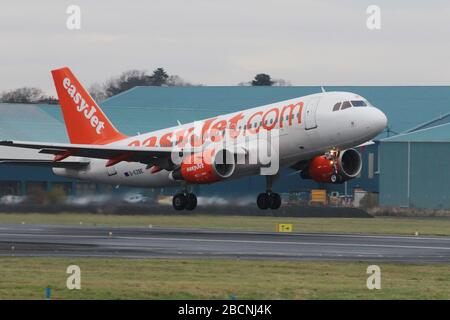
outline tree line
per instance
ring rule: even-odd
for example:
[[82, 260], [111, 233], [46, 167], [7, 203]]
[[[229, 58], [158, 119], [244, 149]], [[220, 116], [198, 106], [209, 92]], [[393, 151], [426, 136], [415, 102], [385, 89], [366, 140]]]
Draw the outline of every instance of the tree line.
[[[169, 75], [163, 68], [159, 67], [150, 74], [142, 70], [129, 70], [124, 72], [120, 75], [112, 78], [102, 84], [95, 83], [88, 88], [89, 93], [97, 101], [101, 101], [137, 86], [202, 86], [199, 84], [193, 84], [186, 81], [177, 75]], [[45, 95], [41, 89], [33, 87], [24, 87], [0, 93], [0, 102], [5, 103], [39, 103], [58, 104], [58, 99], [53, 96]], [[237, 85], [244, 86], [287, 86], [291, 85], [288, 81], [277, 79], [273, 79], [269, 74], [259, 73], [251, 80], [247, 82], [242, 82]]]

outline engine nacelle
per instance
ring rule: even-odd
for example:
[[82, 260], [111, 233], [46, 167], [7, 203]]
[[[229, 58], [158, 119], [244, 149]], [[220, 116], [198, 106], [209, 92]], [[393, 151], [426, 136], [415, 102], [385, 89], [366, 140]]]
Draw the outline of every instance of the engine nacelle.
[[172, 180], [183, 180], [192, 184], [207, 184], [216, 182], [230, 177], [234, 173], [236, 165], [234, 159], [234, 155], [229, 151], [225, 149], [217, 150], [212, 149], [197, 153], [192, 154], [184, 158], [180, 166], [171, 173]]
[[301, 177], [307, 179], [312, 179], [317, 182], [322, 183], [343, 183], [343, 182], [356, 177], [360, 174], [362, 167], [362, 161], [360, 153], [354, 149], [348, 149], [339, 152], [338, 156], [333, 161], [333, 158], [326, 155], [317, 156], [311, 160], [306, 169], [301, 172]]

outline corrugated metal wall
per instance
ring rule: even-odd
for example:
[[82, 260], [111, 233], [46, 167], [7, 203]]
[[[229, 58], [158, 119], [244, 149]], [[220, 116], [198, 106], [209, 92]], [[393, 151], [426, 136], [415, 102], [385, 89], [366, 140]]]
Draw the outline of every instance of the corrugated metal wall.
[[380, 147], [380, 204], [386, 206], [420, 208], [431, 208], [435, 209], [444, 208], [450, 208], [450, 142], [381, 142]]
[[386, 143], [380, 142], [379, 153], [380, 176], [379, 180], [380, 188], [380, 204], [388, 206], [408, 206], [407, 189], [407, 175], [408, 144], [406, 143]]

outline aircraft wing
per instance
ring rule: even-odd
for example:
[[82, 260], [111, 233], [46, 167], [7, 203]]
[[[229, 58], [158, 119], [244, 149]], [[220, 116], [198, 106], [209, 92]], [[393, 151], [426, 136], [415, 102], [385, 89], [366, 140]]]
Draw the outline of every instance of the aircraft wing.
[[371, 145], [376, 144], [372, 141], [374, 140], [369, 140], [371, 141], [368, 141], [357, 146], [355, 148], [365, 147]]
[[[11, 147], [23, 148], [39, 150], [39, 153], [56, 155], [55, 162], [56, 162], [70, 156], [79, 157], [104, 159], [109, 160], [115, 163], [122, 161], [140, 162], [145, 164], [152, 165], [162, 163], [170, 157], [172, 152], [176, 152], [178, 151], [171, 147], [141, 147], [119, 146], [104, 145], [84, 144], [52, 143], [31, 142], [21, 141], [11, 141], [6, 140], [0, 141], [0, 145]], [[194, 150], [189, 150], [190, 152]]]

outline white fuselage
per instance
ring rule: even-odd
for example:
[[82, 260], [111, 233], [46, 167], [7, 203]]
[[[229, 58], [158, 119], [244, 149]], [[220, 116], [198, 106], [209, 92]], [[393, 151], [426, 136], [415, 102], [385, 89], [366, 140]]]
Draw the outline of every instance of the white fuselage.
[[[279, 147], [278, 151], [280, 168], [290, 166], [302, 160], [307, 160], [328, 151], [333, 148], [345, 149], [357, 146], [377, 136], [386, 126], [386, 116], [378, 109], [369, 104], [363, 107], [350, 107], [345, 109], [333, 111], [335, 104], [340, 102], [358, 100], [368, 101], [362, 97], [353, 93], [341, 92], [323, 92], [241, 111], [147, 133], [131, 137], [112, 143], [112, 145], [121, 145], [141, 147], [175, 146], [180, 147], [199, 147], [206, 143], [210, 143], [215, 133], [222, 132], [225, 136], [232, 131], [234, 144], [241, 144], [247, 138], [262, 136], [267, 136], [267, 131], [276, 131], [279, 138]], [[154, 187], [175, 186], [181, 183], [172, 179], [168, 170], [162, 170], [154, 173], [145, 164], [139, 163], [122, 161], [112, 166], [106, 167], [107, 160], [95, 159], [89, 159], [91, 164], [83, 170], [77, 170], [54, 168], [53, 173], [77, 179], [84, 179], [104, 183], [141, 187]], [[245, 175], [258, 174], [254, 171], [249, 171]], [[213, 143], [220, 143], [220, 136]]]

